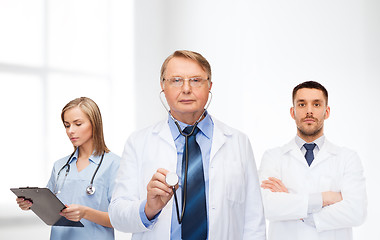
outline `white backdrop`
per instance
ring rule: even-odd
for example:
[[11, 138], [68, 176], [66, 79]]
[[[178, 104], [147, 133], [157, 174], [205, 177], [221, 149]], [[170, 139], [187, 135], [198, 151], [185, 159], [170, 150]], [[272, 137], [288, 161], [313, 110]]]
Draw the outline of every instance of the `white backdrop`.
[[[109, 60], [105, 80], [90, 85], [84, 77], [77, 77], [75, 91], [65, 88], [61, 92], [54, 90], [59, 100], [49, 105], [44, 121], [50, 124], [48, 129], [43, 125], [37, 130], [28, 125], [27, 119], [8, 102], [2, 101], [7, 110], [1, 121], [2, 126], [9, 126], [8, 116], [17, 116], [25, 121], [23, 137], [43, 131], [50, 140], [60, 145], [49, 144], [49, 153], [40, 176], [29, 174], [27, 179], [17, 176], [17, 184], [33, 182], [42, 185], [47, 182], [53, 161], [72, 150], [59, 121], [59, 113], [64, 103], [79, 95], [88, 95], [98, 102], [104, 116], [106, 140], [114, 152], [121, 155], [124, 142], [132, 130], [144, 127], [163, 118], [166, 114], [158, 99], [159, 90], [159, 71], [162, 63], [167, 56], [177, 49], [187, 49], [199, 52], [209, 60], [213, 73], [213, 99], [209, 111], [213, 116], [246, 133], [250, 138], [258, 167], [264, 150], [287, 143], [296, 133], [295, 125], [289, 114], [291, 103], [291, 92], [294, 86], [303, 81], [312, 80], [322, 83], [329, 92], [330, 117], [325, 123], [325, 133], [328, 139], [337, 144], [349, 147], [357, 151], [362, 160], [367, 181], [368, 203], [368, 214], [366, 222], [362, 226], [354, 228], [355, 239], [380, 239], [380, 231], [377, 225], [380, 212], [377, 174], [380, 169], [380, 159], [376, 153], [380, 132], [377, 122], [379, 118], [380, 84], [380, 3], [375, 0], [350, 1], [344, 0], [316, 1], [307, 0], [273, 1], [207, 1], [195, 0], [189, 1], [167, 0], [156, 1], [140, 0], [126, 3], [120, 0], [109, 1], [111, 20], [109, 24], [110, 37], [107, 47]], [[26, 168], [33, 166], [28, 159], [14, 154], [10, 156], [18, 162], [17, 169], [9, 169], [1, 175], [1, 194], [12, 200], [2, 203], [0, 209], [14, 207], [13, 219], [21, 219], [26, 215], [9, 202], [15, 200], [7, 188], [14, 186], [10, 181], [20, 169], [28, 175]], [[12, 230], [20, 229], [20, 224], [7, 221], [0, 216], [0, 222]], [[0, 79], [2, 86], [17, 92], [23, 85], [15, 86]], [[37, 223], [30, 228], [29, 237], [34, 229], [44, 229], [47, 235], [49, 228]], [[6, 149], [15, 143], [2, 139], [1, 145]], [[5, 228], [0, 226], [0, 237], [9, 236]], [[93, 93], [107, 89], [107, 94], [101, 97]], [[130, 235], [118, 234], [118, 239], [128, 239]], [[44, 149], [40, 149], [37, 154], [44, 155]], [[36, 99], [37, 103], [44, 104], [42, 100]], [[66, 78], [57, 79], [63, 83]], [[11, 161], [6, 157], [2, 162]], [[4, 44], [0, 39], [0, 49]], [[42, 86], [50, 84], [42, 81]], [[33, 94], [28, 99], [37, 97]], [[81, 54], [80, 48], [76, 54]], [[0, 61], [0, 75], [2, 70]]]

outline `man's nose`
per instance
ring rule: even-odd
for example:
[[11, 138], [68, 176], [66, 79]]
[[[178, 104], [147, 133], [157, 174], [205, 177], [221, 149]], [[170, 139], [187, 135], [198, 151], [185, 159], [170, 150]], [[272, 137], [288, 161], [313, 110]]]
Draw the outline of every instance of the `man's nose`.
[[308, 107], [307, 105], [307, 113], [308, 115], [312, 115], [313, 113], [313, 108], [310, 104]]
[[184, 79], [182, 87], [182, 91], [185, 93], [187, 93], [191, 92], [191, 88], [190, 81], [188, 79]]

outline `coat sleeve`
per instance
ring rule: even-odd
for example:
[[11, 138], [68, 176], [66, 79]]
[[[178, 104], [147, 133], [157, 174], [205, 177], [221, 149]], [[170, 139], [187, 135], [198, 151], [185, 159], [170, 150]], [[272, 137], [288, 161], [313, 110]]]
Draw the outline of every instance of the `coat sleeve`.
[[120, 162], [120, 166], [115, 181], [115, 186], [111, 202], [109, 206], [109, 214], [111, 223], [114, 228], [120, 231], [135, 233], [149, 230], [142, 223], [139, 213], [139, 207], [142, 201], [139, 197], [139, 162], [136, 153], [136, 149], [134, 145], [133, 136], [131, 136], [126, 142], [123, 154]]
[[[298, 220], [307, 217], [308, 207], [308, 202], [309, 196], [306, 194], [293, 193], [273, 192], [267, 189], [261, 189], [263, 198], [264, 208], [266, 218], [270, 221], [277, 221]], [[280, 164], [281, 154], [279, 153], [280, 149], [273, 149], [265, 152], [262, 159], [259, 172], [260, 178], [260, 182], [266, 180], [270, 177], [274, 177], [282, 180], [281, 171], [281, 166]]]
[[344, 154], [342, 154], [344, 165], [343, 164], [344, 169], [343, 178], [340, 184], [340, 189], [343, 199], [342, 201], [323, 208], [322, 210], [314, 214], [314, 221], [318, 232], [323, 231], [356, 226], [362, 224], [366, 216], [367, 200], [366, 196], [365, 179], [363, 175], [363, 168], [358, 155], [354, 152], [346, 150], [343, 150]]
[[246, 209], [245, 220], [244, 232], [243, 239], [266, 240], [266, 226], [263, 207], [261, 194], [260, 189], [260, 185], [258, 177], [257, 169], [254, 157], [249, 139], [247, 137], [246, 142], [245, 151], [247, 163], [247, 170], [245, 176], [247, 180], [246, 189], [245, 188], [246, 193], [245, 208]]

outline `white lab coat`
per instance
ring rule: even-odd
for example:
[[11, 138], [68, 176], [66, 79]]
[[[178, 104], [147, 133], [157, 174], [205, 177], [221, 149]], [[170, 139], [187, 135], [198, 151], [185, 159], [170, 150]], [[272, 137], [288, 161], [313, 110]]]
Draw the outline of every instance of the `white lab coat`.
[[[366, 214], [366, 198], [365, 179], [363, 175], [363, 169], [358, 155], [354, 152], [345, 148], [336, 146], [326, 140], [310, 167], [308, 165], [294, 139], [284, 146], [267, 151], [263, 156], [259, 172], [261, 181], [271, 177], [275, 177], [281, 180], [287, 188], [290, 193], [273, 193], [268, 190], [262, 190], [266, 218], [270, 221], [268, 236], [270, 240], [348, 240], [352, 239], [352, 227], [359, 225], [364, 221]], [[300, 219], [306, 218], [308, 214], [308, 204], [309, 194], [325, 192], [326, 191], [342, 192], [343, 201], [323, 208], [315, 209], [310, 217], [314, 218], [315, 227], [308, 225]]]
[[[214, 119], [214, 128], [210, 158], [209, 177], [209, 240], [236, 239], [244, 239], [261, 240], [265, 239], [265, 221], [257, 171], [250, 143], [247, 136]], [[152, 229], [147, 229], [143, 224], [139, 215], [139, 207], [141, 202], [146, 199], [147, 193], [146, 186], [158, 168], [163, 168], [176, 173], [177, 157], [177, 151], [168, 124], [166, 120], [132, 134], [126, 142], [116, 182], [115, 188], [109, 209], [110, 220], [115, 229], [125, 232], [134, 232], [132, 239], [170, 239], [172, 209], [173, 197], [162, 210], [155, 224]]]

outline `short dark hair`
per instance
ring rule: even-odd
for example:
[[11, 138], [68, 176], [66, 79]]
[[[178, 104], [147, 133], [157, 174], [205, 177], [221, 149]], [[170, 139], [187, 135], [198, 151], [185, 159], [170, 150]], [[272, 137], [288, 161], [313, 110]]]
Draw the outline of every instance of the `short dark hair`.
[[292, 101], [294, 105], [295, 94], [296, 96], [297, 91], [303, 88], [316, 89], [321, 90], [323, 93], [325, 97], [326, 101], [326, 106], [328, 103], [328, 93], [325, 87], [319, 83], [314, 81], [307, 81], [297, 85], [293, 90], [292, 97]]

